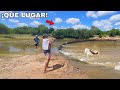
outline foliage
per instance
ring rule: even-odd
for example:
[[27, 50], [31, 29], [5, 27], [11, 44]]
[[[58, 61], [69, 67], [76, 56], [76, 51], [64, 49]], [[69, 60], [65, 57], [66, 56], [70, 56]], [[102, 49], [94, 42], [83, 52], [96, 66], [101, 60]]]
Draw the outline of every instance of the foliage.
[[113, 29], [109, 31], [108, 30], [107, 34], [112, 37], [119, 35], [120, 35], [120, 31], [117, 29]]
[[11, 35], [16, 34], [26, 34], [37, 35], [41, 35], [45, 34], [45, 33], [50, 35], [51, 36], [55, 37], [57, 39], [69, 38], [80, 39], [88, 39], [96, 35], [100, 37], [98, 38], [101, 38], [107, 36], [113, 37], [115, 36], [119, 36], [120, 34], [120, 30], [118, 29], [112, 29], [108, 31], [105, 31], [101, 30], [94, 26], [92, 26], [90, 30], [86, 29], [78, 29], [76, 30], [72, 28], [62, 29], [53, 30], [55, 29], [53, 28], [49, 28], [44, 25], [40, 25], [37, 27], [30, 27], [26, 26], [13, 28], [9, 28], [3, 24], [0, 23], [0, 34], [11, 34], [9, 35], [6, 35], [5, 38], [14, 38], [10, 36]]
[[4, 24], [0, 23], [0, 34], [9, 34], [10, 33], [10, 29], [6, 26]]

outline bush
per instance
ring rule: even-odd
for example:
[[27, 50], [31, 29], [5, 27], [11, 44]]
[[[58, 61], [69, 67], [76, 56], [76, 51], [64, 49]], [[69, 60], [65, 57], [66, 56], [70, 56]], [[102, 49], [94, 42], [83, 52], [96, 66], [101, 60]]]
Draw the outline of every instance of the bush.
[[4, 38], [16, 38], [14, 37], [9, 35], [5, 35]]
[[102, 38], [102, 35], [100, 33], [99, 38]]

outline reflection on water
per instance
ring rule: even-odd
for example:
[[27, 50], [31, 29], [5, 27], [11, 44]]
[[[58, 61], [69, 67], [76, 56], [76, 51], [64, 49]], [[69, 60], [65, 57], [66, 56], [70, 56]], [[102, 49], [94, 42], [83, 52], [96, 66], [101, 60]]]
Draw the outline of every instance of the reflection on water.
[[[33, 46], [34, 42], [32, 40], [28, 40], [26, 41], [19, 41], [11, 42], [13, 41], [9, 42], [0, 42], [0, 54], [12, 54], [13, 52], [13, 54], [17, 53], [17, 54], [25, 52], [28, 53], [34, 53], [37, 51], [35, 50], [39, 50], [39, 52], [42, 52], [41, 43], [40, 41], [39, 48], [39, 49], [36, 49], [34, 45]], [[51, 52], [54, 53], [59, 53], [58, 48], [58, 46], [63, 42], [58, 40], [53, 43]]]
[[22, 49], [16, 48], [12, 46], [9, 46], [9, 50], [7, 51], [12, 52], [18, 52], [22, 51]]
[[[61, 52], [66, 55], [72, 58], [82, 61], [92, 64], [96, 65], [105, 66], [111, 68], [113, 68], [117, 70], [120, 70], [120, 54], [119, 56], [120, 52], [120, 42], [114, 41], [93, 41], [89, 42], [82, 42], [71, 44], [65, 46]], [[93, 55], [88, 58], [84, 52], [85, 47], [86, 48], [88, 48], [92, 50], [96, 50], [100, 52], [99, 53], [98, 55]]]
[[26, 46], [22, 47], [24, 46], [18, 42], [16, 46], [16, 43], [10, 42], [6, 43], [2, 42], [1, 44], [0, 42], [0, 54], [4, 54], [15, 53], [30, 52], [31, 52], [35, 51], [33, 49], [33, 47], [26, 48]]

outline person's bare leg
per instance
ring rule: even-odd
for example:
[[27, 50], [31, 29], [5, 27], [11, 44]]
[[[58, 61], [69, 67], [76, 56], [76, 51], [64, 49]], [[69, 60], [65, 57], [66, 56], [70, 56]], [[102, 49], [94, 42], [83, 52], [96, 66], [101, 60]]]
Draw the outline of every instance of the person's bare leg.
[[37, 50], [37, 45], [36, 48]]
[[[50, 61], [51, 59], [51, 54], [50, 52], [47, 59]], [[47, 67], [48, 69], [49, 61], [48, 63]]]
[[46, 65], [45, 63], [45, 67], [44, 72], [48, 71], [46, 70], [48, 67], [48, 66], [50, 59], [48, 59]]
[[45, 67], [44, 72], [48, 71], [46, 70], [48, 67], [49, 62], [51, 58], [51, 54], [48, 54], [47, 61], [45, 65]]

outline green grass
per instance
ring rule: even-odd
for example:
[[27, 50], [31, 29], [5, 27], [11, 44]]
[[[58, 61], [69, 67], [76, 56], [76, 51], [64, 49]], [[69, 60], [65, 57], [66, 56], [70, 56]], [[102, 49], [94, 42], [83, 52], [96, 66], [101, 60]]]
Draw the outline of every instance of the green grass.
[[[33, 36], [29, 34], [0, 34], [0, 41], [14, 41], [18, 40], [16, 41], [21, 40], [33, 40], [34, 36]], [[43, 36], [39, 36], [41, 40], [42, 37]]]

